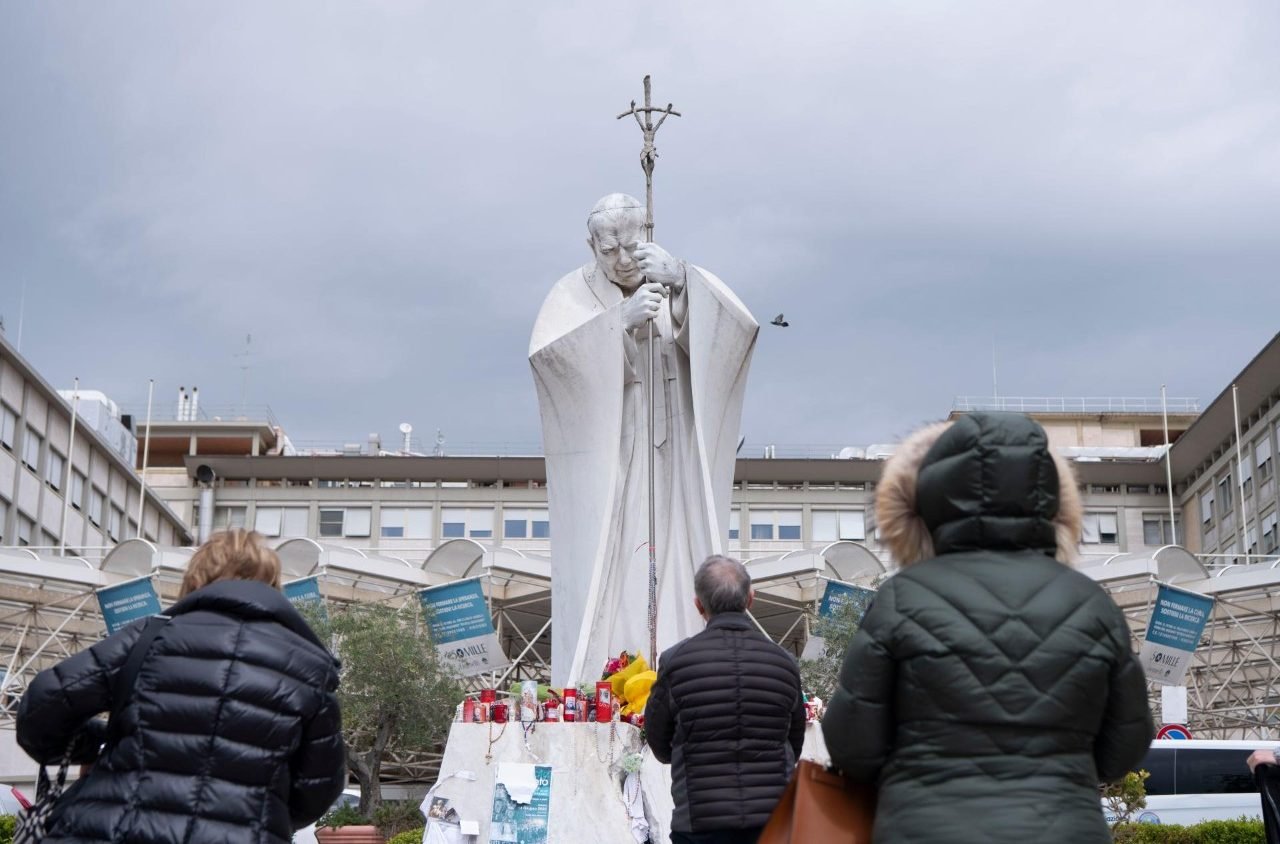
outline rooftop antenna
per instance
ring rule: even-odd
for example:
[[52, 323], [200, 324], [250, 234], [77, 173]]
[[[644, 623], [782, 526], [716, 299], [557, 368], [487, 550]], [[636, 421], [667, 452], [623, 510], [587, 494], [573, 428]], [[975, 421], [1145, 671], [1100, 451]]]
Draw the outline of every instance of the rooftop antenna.
[[399, 425], [398, 429], [402, 435], [402, 452], [408, 454], [411, 450], [411, 436], [413, 428], [409, 422], [404, 422]]
[[245, 343], [244, 350], [236, 354], [235, 357], [241, 359], [240, 367], [242, 374], [241, 415], [244, 415], [246, 407], [248, 374], [249, 375], [251, 350], [251, 334], [245, 334]]
[[22, 344], [23, 328], [25, 309], [25, 296], [27, 284], [25, 276], [22, 281], [19, 309], [16, 343], [16, 349], [20, 354]]

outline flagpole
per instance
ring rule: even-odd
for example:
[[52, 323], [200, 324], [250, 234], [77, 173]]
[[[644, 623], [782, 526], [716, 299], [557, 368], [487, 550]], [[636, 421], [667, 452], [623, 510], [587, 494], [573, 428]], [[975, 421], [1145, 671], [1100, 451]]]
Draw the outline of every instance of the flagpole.
[[149, 379], [148, 399], [146, 421], [146, 432], [144, 436], [144, 442], [142, 466], [140, 476], [140, 483], [138, 513], [135, 538], [140, 538], [143, 534], [143, 520], [146, 484], [146, 474], [148, 466], [152, 415], [152, 403], [154, 387], [154, 379]]
[[1174, 505], [1171, 459], [1171, 450], [1169, 438], [1166, 385], [1162, 384], [1161, 389], [1163, 427], [1165, 447], [1166, 482], [1170, 521], [1170, 535], [1173, 545], [1178, 545], [1177, 524]]
[[1232, 392], [1235, 432], [1236, 455], [1237, 459], [1236, 474], [1240, 496], [1239, 507], [1240, 542], [1247, 563], [1248, 561], [1247, 512], [1245, 508], [1245, 497], [1244, 488], [1242, 446], [1240, 432], [1240, 423], [1238, 401], [1238, 386], [1233, 383]]
[[76, 376], [73, 385], [72, 407], [68, 450], [65, 469], [65, 481], [60, 480], [63, 484], [63, 497], [59, 538], [59, 556], [66, 556], [66, 535], [68, 514], [71, 492], [71, 482], [75, 450], [75, 438], [78, 414], [78, 388], [79, 380]]

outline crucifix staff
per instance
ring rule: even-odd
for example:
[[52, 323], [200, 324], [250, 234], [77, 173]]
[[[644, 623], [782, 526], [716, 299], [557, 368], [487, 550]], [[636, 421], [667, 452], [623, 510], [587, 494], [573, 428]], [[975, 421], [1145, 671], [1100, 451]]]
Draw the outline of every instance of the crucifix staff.
[[[656, 397], [654, 328], [652, 319], [648, 324], [648, 363], [647, 372], [649, 389], [648, 410], [648, 517], [648, 619], [650, 658], [656, 666], [657, 653], [656, 634], [657, 608], [655, 469], [655, 411]], [[647, 75], [643, 78], [644, 106], [639, 108], [633, 99], [629, 110], [618, 115], [617, 120], [633, 115], [643, 134], [643, 145], [640, 156], [640, 163], [646, 179], [646, 240], [652, 243], [654, 230], [652, 177], [657, 157], [655, 135], [668, 116], [681, 116], [669, 102], [665, 108], [653, 108], [651, 101], [651, 78]], [[655, 124], [653, 114], [661, 115]]]

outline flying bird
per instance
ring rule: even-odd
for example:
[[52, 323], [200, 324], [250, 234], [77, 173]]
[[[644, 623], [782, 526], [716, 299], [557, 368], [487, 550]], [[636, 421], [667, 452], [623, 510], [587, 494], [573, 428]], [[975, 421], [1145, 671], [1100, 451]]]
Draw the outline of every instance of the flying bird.
[[784, 317], [784, 313], [780, 313], [772, 320], [771, 324], [776, 326], [783, 327], [788, 327], [789, 323]]

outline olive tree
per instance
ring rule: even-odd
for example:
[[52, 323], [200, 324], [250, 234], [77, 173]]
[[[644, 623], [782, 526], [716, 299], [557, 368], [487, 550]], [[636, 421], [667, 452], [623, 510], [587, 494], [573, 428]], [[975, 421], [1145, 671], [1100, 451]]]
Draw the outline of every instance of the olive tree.
[[801, 681], [804, 691], [828, 701], [836, 685], [846, 652], [851, 639], [858, 629], [869, 604], [871, 595], [844, 601], [836, 605], [828, 616], [812, 615], [810, 619], [810, 636], [823, 638], [823, 646], [819, 655], [811, 659], [801, 659], [800, 664]]
[[440, 660], [421, 608], [414, 601], [401, 609], [381, 604], [353, 604], [329, 606], [326, 613], [313, 606], [307, 614], [314, 627], [328, 640], [342, 663], [338, 696], [341, 707], [348, 768], [360, 784], [359, 812], [370, 818], [381, 803], [380, 781], [383, 764], [389, 752], [433, 752], [445, 741], [463, 687]]

